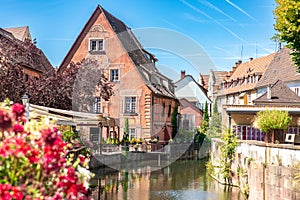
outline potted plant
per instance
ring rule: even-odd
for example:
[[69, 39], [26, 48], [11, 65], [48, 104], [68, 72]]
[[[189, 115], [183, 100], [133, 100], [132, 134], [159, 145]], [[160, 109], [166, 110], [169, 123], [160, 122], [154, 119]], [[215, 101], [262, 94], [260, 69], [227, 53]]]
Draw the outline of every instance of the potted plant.
[[139, 146], [140, 145], [136, 144], [134, 146], [135, 151], [137, 152]]
[[265, 133], [265, 143], [275, 143], [275, 141], [278, 141], [278, 143], [284, 143], [285, 135], [284, 131], [285, 132], [290, 124], [291, 120], [291, 117], [289, 116], [287, 111], [273, 110], [265, 110], [267, 111], [262, 111], [258, 112], [256, 117], [255, 120], [254, 125], [258, 127], [261, 131]]
[[140, 138], [137, 140], [138, 144], [142, 144], [143, 143], [143, 139], [141, 138]]
[[134, 145], [135, 143], [136, 145], [136, 141], [135, 137], [132, 137], [130, 141], [130, 143]]
[[159, 141], [157, 140], [159, 139], [155, 138], [151, 140], [151, 143], [157, 143]]

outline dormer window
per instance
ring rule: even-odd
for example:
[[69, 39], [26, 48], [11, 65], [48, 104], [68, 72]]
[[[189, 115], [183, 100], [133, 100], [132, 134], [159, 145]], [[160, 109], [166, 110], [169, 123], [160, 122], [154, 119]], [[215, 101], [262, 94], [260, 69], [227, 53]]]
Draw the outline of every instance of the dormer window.
[[89, 48], [90, 52], [100, 52], [104, 51], [104, 43], [103, 39], [90, 39], [89, 42], [89, 46], [90, 44]]

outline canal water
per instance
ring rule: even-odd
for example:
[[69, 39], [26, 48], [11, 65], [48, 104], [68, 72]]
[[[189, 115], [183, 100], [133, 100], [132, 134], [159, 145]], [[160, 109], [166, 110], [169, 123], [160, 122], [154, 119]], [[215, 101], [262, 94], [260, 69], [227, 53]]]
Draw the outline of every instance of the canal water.
[[242, 200], [243, 198], [238, 188], [225, 186], [218, 183], [206, 175], [205, 164], [207, 160], [203, 159], [201, 160], [180, 160], [173, 162], [170, 166], [154, 171], [146, 167], [142, 168], [123, 171], [115, 171], [111, 169], [97, 170], [95, 176], [90, 183], [94, 186], [93, 191], [93, 199], [114, 200], [193, 200]]

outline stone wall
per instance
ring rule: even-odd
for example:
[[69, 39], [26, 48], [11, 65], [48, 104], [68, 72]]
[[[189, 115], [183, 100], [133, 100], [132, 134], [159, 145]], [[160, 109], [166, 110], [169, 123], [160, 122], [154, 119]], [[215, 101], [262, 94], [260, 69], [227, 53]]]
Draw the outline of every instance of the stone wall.
[[[270, 199], [275, 200], [287, 200], [300, 199], [300, 188], [298, 187], [299, 183], [295, 179], [295, 174], [300, 173], [299, 168], [295, 168], [296, 165], [300, 163], [300, 147], [289, 144], [270, 144], [266, 145], [264, 142], [254, 141], [239, 141], [239, 142], [235, 155], [235, 159], [232, 166], [233, 184], [239, 186], [242, 192], [249, 195], [249, 199], [254, 200], [266, 200]], [[220, 154], [220, 148], [223, 143], [220, 139], [212, 139], [212, 154], [211, 158], [213, 166], [219, 166]], [[215, 177], [221, 181], [223, 180], [221, 173], [218, 171], [219, 167], [215, 167]]]

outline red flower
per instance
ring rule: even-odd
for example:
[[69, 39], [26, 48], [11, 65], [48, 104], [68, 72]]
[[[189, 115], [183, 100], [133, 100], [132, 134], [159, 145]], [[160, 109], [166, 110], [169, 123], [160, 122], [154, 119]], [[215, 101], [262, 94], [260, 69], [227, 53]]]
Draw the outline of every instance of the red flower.
[[18, 133], [23, 133], [24, 132], [24, 128], [23, 125], [19, 124], [15, 124], [13, 127], [13, 132]]
[[37, 149], [32, 149], [27, 153], [27, 157], [30, 163], [33, 164], [38, 162], [40, 158], [39, 157], [39, 150]]
[[85, 157], [81, 155], [78, 156], [78, 157], [80, 161], [80, 164], [83, 165], [85, 161]]
[[20, 190], [20, 188], [16, 186], [13, 186], [9, 184], [0, 184], [0, 199], [3, 200], [9, 200], [13, 199], [18, 200], [22, 200], [24, 196]]
[[0, 110], [0, 129], [4, 129], [3, 130], [11, 128], [12, 124], [12, 121], [9, 115], [9, 113], [3, 110]]
[[17, 103], [13, 105], [12, 104], [12, 108], [11, 106], [13, 115], [16, 119], [19, 119], [23, 116], [25, 112], [25, 108], [23, 104]]

